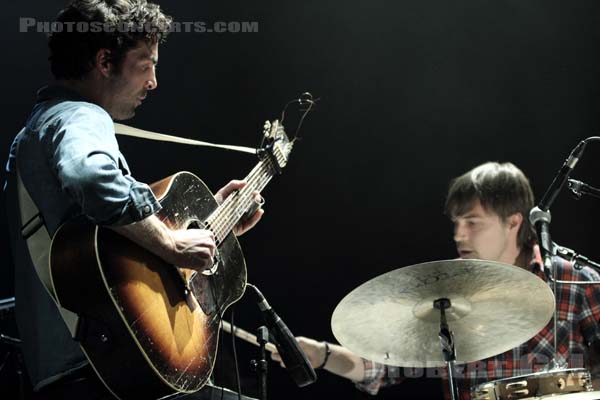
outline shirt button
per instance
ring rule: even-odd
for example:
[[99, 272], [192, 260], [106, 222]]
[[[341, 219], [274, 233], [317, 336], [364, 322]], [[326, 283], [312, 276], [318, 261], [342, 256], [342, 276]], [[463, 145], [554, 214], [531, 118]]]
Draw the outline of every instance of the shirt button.
[[150, 206], [146, 205], [143, 209], [145, 215], [146, 214], [150, 213], [151, 209]]

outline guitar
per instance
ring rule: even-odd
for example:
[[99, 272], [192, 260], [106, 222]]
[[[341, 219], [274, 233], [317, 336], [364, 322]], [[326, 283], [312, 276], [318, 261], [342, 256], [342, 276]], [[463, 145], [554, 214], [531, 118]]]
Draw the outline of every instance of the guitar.
[[229, 196], [219, 205], [206, 185], [191, 172], [179, 172], [150, 186], [163, 208], [156, 215], [171, 229], [205, 228], [214, 232], [217, 248], [214, 265], [210, 270], [199, 272], [179, 266], [173, 266], [112, 230], [94, 225], [84, 217], [77, 218], [61, 226], [53, 237], [50, 252], [50, 272], [57, 303], [79, 316], [76, 337], [91, 365], [110, 392], [118, 399], [156, 399], [176, 393], [191, 393], [200, 389], [207, 381], [213, 368], [217, 350], [221, 314], [245, 292], [247, 271], [241, 248], [232, 230], [253, 204], [253, 191], [261, 192], [268, 183], [286, 164], [293, 145], [276, 119], [272, 124], [267, 122], [264, 133], [266, 146], [259, 150], [259, 161], [246, 178], [247, 185]]

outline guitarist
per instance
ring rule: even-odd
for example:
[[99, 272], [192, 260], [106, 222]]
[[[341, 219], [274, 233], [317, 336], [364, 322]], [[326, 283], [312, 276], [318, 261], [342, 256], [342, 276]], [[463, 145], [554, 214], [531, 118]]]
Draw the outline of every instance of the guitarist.
[[[18, 172], [25, 188], [42, 215], [44, 224], [50, 236], [67, 220], [83, 214], [96, 224], [111, 228], [172, 264], [204, 270], [211, 267], [216, 246], [213, 233], [203, 229], [170, 230], [154, 215], [161, 207], [149, 187], [133, 178], [116, 140], [113, 121], [130, 119], [148, 94], [157, 88], [156, 67], [158, 60], [158, 47], [166, 38], [172, 23], [172, 18], [164, 14], [158, 5], [142, 0], [73, 0], [58, 16], [56, 21], [64, 27], [49, 36], [50, 63], [55, 82], [39, 91], [37, 100], [23, 130], [17, 135], [11, 147], [7, 166], [8, 178], [5, 187], [12, 249], [15, 268], [15, 289], [17, 300], [17, 322], [22, 340], [25, 362], [36, 396], [45, 399], [98, 399], [111, 398], [88, 365], [85, 357], [63, 322], [51, 297], [36, 274], [21, 228], [27, 221], [21, 221], [16, 190]], [[236, 227], [233, 233], [240, 235], [253, 227], [263, 215], [263, 209], [259, 209]], [[217, 201], [221, 201], [234, 191], [243, 187], [246, 182], [233, 180], [216, 193]], [[262, 203], [260, 195], [256, 193], [255, 202]], [[103, 29], [93, 29], [92, 21]], [[124, 29], [132, 26], [144, 29]]]

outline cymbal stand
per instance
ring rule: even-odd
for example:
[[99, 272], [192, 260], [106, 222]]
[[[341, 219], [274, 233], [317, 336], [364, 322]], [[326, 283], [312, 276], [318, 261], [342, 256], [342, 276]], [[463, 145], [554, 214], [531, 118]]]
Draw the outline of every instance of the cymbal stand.
[[454, 343], [453, 332], [449, 330], [449, 327], [446, 319], [445, 310], [451, 307], [451, 303], [449, 299], [445, 298], [441, 298], [434, 301], [433, 304], [434, 308], [440, 310], [440, 330], [438, 334], [448, 372], [449, 387], [452, 400], [457, 400], [457, 388], [454, 379], [454, 372], [456, 357]]

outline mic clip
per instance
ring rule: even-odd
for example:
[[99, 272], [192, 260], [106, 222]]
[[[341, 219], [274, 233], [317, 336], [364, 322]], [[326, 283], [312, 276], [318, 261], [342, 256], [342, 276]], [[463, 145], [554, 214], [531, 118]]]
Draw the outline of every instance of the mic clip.
[[594, 187], [581, 181], [573, 179], [568, 179], [568, 186], [575, 198], [578, 200], [584, 195], [589, 195], [596, 198], [600, 198], [600, 189]]

